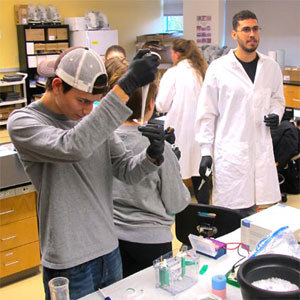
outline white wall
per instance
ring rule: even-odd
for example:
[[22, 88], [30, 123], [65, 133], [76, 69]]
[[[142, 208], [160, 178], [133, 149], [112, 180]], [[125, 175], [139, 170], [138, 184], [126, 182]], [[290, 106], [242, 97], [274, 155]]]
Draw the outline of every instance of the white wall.
[[232, 48], [236, 47], [236, 42], [231, 37], [232, 24], [231, 24], [233, 15], [241, 10], [248, 9], [255, 13], [258, 19], [259, 24], [262, 28], [262, 31], [260, 35], [260, 44], [258, 50], [266, 55], [270, 50], [283, 49], [285, 50], [285, 65], [300, 66], [300, 0], [226, 0], [226, 37], [225, 44]]

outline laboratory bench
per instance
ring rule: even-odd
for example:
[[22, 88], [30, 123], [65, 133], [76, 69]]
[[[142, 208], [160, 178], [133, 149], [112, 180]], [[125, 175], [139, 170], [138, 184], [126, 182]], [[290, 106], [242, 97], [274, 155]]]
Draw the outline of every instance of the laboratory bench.
[[284, 81], [284, 94], [286, 103], [286, 107], [297, 109], [300, 109], [300, 82], [298, 81]]
[[[151, 266], [102, 289], [104, 295], [113, 299], [150, 299], [165, 300], [169, 299], [176, 300], [183, 300], [198, 299], [202, 295], [211, 292], [211, 286], [212, 276], [219, 274], [224, 274], [229, 271], [236, 262], [241, 259], [237, 251], [228, 251], [227, 254], [217, 259], [208, 257], [201, 254], [200, 261], [200, 267], [207, 265], [207, 270], [204, 274], [200, 275], [197, 283], [188, 289], [180, 293], [173, 295], [163, 289], [156, 287], [155, 269]], [[226, 288], [227, 299], [234, 300], [242, 300], [240, 288], [227, 283]], [[238, 229], [217, 239], [225, 243], [234, 242], [240, 242], [240, 235], [241, 229]], [[79, 299], [82, 300], [96, 300], [101, 299], [98, 292], [94, 292]]]
[[36, 210], [36, 192], [25, 172], [24, 169], [12, 144], [2, 144], [0, 147], [0, 164], [1, 168], [0, 177], [0, 278], [1, 286], [34, 274], [39, 272], [40, 258], [37, 215]]

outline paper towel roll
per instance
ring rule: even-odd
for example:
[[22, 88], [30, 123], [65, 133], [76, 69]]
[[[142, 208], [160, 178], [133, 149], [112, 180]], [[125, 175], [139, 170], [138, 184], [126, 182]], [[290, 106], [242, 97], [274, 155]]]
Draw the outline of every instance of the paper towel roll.
[[268, 51], [268, 56], [275, 60], [276, 62], [276, 53], [277, 55], [276, 51]]

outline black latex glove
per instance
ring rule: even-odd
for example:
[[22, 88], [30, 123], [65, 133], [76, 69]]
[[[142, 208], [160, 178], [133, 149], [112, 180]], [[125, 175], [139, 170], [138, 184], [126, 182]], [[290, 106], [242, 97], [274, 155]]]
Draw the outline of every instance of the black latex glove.
[[160, 165], [161, 165], [164, 160], [163, 154], [164, 150], [165, 138], [163, 126], [158, 124], [148, 124], [145, 126], [139, 126], [138, 129], [142, 134], [142, 135], [147, 137], [149, 139], [150, 143], [146, 151], [149, 157], [155, 160], [155, 164], [159, 166]]
[[210, 156], [202, 156], [202, 158], [200, 164], [199, 171], [201, 178], [205, 180], [206, 182], [208, 178], [207, 178], [205, 174], [207, 169], [211, 169], [212, 163], [212, 157]]
[[133, 60], [140, 59], [145, 55], [145, 54], [150, 53], [150, 49], [139, 49], [135, 55], [133, 59]]
[[173, 144], [175, 144], [175, 137], [174, 128], [170, 127], [169, 127], [164, 131], [165, 133], [165, 140], [172, 145]]
[[172, 149], [178, 160], [181, 158], [181, 152], [179, 148], [180, 147], [175, 146], [177, 147], [172, 148]]
[[269, 114], [265, 116], [264, 117], [264, 121], [266, 125], [267, 126], [271, 128], [272, 129], [276, 129], [278, 127], [279, 123], [279, 116], [276, 114]]
[[154, 81], [156, 72], [157, 72], [157, 68], [159, 64], [159, 59], [156, 55], [153, 55], [142, 58], [138, 58], [132, 61], [128, 68], [127, 72], [121, 77], [117, 83], [123, 90], [128, 96], [131, 96], [136, 89], [145, 85], [153, 81]]

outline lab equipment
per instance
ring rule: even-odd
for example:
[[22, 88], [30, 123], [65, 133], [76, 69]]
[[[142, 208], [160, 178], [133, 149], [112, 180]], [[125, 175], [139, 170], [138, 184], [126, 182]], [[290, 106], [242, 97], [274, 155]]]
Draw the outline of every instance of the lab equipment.
[[165, 142], [164, 131], [163, 126], [162, 126], [158, 124], [148, 124], [144, 126], [139, 126], [138, 129], [142, 134], [144, 136], [148, 138], [150, 143], [150, 144], [147, 148], [146, 152], [149, 157], [155, 160], [155, 164], [159, 166], [164, 160], [163, 154], [164, 150]]
[[197, 252], [216, 259], [226, 254], [226, 244], [217, 240], [208, 238], [203, 238], [202, 236], [198, 236], [191, 234], [188, 235], [189, 239], [192, 246], [195, 251]]
[[272, 113], [272, 114], [265, 115], [264, 117], [264, 121], [266, 125], [267, 126], [271, 128], [272, 129], [276, 129], [278, 127], [279, 123], [279, 116], [276, 114]]
[[193, 249], [189, 250], [184, 245], [183, 250], [179, 251], [176, 255], [174, 255], [174, 250], [153, 261], [153, 265], [155, 270], [156, 286], [157, 288], [161, 288], [169, 292], [173, 295], [175, 295], [189, 288], [195, 284], [198, 280], [199, 266], [199, 262], [200, 256]]
[[221, 298], [223, 300], [226, 298], [226, 277], [223, 275], [216, 275], [212, 277], [212, 293], [217, 296]]
[[69, 293], [69, 282], [68, 278], [64, 277], [56, 277], [52, 279], [51, 279], [48, 284], [49, 285], [50, 293], [51, 300], [70, 300]]
[[90, 48], [99, 54], [103, 58], [108, 47], [118, 44], [118, 30], [78, 30], [76, 31], [70, 31], [70, 46], [77, 46], [86, 47]]
[[199, 173], [202, 178], [202, 179], [207, 180], [207, 178], [206, 174], [208, 174], [210, 175], [212, 164], [212, 157], [209, 155], [205, 156], [202, 156], [199, 169]]
[[[141, 117], [141, 125], [144, 125], [144, 123], [145, 107], [147, 98], [150, 85], [151, 84], [148, 84], [142, 87], [142, 100]], [[161, 56], [158, 53], [150, 51], [150, 52], [145, 54], [144, 56], [148, 56], [155, 55], [161, 60]]]
[[109, 26], [107, 18], [104, 14], [98, 11], [90, 11], [86, 13], [85, 18], [87, 27], [89, 30], [108, 29], [109, 29]]
[[[246, 260], [239, 268], [237, 275], [238, 282], [240, 283], [242, 296], [244, 300], [253, 299], [280, 299], [284, 300], [291, 299], [299, 299], [300, 295], [300, 288], [299, 284], [300, 280], [300, 272], [299, 268], [300, 262], [298, 258], [286, 255], [278, 254], [263, 254]], [[273, 277], [276, 277], [287, 281], [298, 286], [298, 289], [293, 291], [272, 291], [259, 288], [252, 284], [253, 282], [264, 279], [268, 279]]]
[[212, 237], [216, 238], [231, 232], [235, 230], [241, 226], [241, 216], [235, 211], [224, 207], [201, 204], [190, 203], [184, 210], [180, 212], [175, 215], [175, 222], [176, 236], [179, 241], [186, 245], [190, 245], [190, 241], [188, 237], [189, 234], [200, 235], [207, 237]]
[[276, 204], [260, 212], [245, 218], [241, 220], [241, 242], [245, 244], [249, 249], [251, 251], [253, 251], [259, 241], [271, 234], [274, 230], [284, 226], [289, 226], [294, 235], [297, 241], [299, 240], [300, 232], [300, 210], [283, 204]]
[[231, 285], [236, 287], [240, 287], [240, 285], [237, 280], [237, 275], [238, 269], [239, 267], [235, 268], [234, 270], [230, 270], [225, 274], [226, 278], [226, 282]]
[[[211, 168], [207, 168], [205, 174], [206, 177], [210, 176], [211, 172]], [[198, 190], [201, 190], [202, 187], [206, 181], [205, 179], [202, 179], [201, 184], [199, 186]]]
[[106, 297], [100, 288], [99, 288], [97, 292], [98, 292], [98, 293], [103, 299], [104, 300], [111, 300], [111, 298], [107, 296]]

